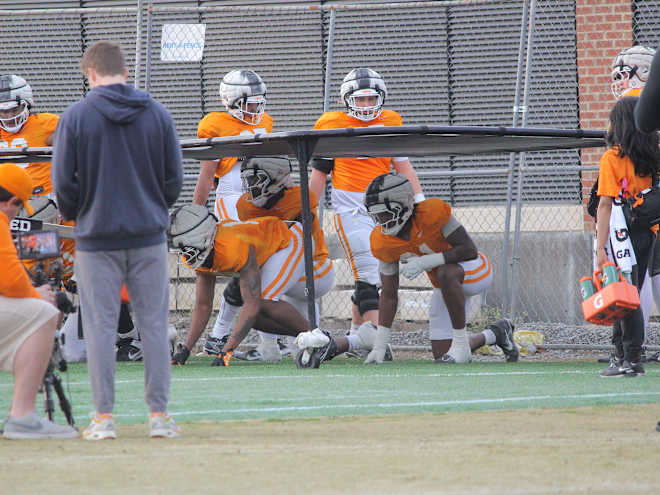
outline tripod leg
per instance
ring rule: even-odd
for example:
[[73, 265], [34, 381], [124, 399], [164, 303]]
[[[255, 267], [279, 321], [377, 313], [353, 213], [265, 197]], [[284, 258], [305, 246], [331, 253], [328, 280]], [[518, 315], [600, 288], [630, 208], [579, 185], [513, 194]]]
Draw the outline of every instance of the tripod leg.
[[70, 426], [75, 427], [75, 423], [73, 418], [71, 405], [64, 392], [62, 385], [61, 379], [58, 374], [53, 373], [53, 386], [56, 393], [58, 397], [60, 407], [66, 417], [67, 421]]
[[49, 420], [53, 422], [54, 412], [54, 402], [52, 397], [52, 393], [51, 386], [52, 388], [51, 374], [47, 373], [44, 379], [44, 385], [43, 385], [45, 397], [44, 403], [45, 405], [45, 411]]

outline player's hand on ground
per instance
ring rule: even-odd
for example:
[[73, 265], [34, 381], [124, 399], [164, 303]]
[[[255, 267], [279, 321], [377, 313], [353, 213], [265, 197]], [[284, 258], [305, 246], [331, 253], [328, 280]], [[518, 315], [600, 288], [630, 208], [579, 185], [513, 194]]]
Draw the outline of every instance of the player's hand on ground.
[[386, 347], [378, 348], [374, 347], [369, 353], [365, 359], [364, 364], [376, 363], [377, 364], [383, 363], [386, 351]]
[[419, 256], [411, 256], [401, 262], [400, 269], [400, 273], [405, 277], [409, 279], [413, 279], [419, 275], [424, 271], [424, 267], [423, 267]]
[[179, 343], [177, 352], [172, 356], [171, 365], [184, 365], [190, 355], [190, 351], [183, 344]]
[[391, 329], [382, 325], [378, 325], [372, 349], [367, 356], [363, 364], [375, 363], [378, 364], [383, 363], [390, 337]]
[[55, 304], [55, 293], [53, 288], [49, 284], [45, 284], [40, 286], [35, 288], [35, 289], [40, 295], [43, 300], [51, 304]]
[[229, 366], [233, 353], [233, 351], [228, 351], [226, 352], [220, 352], [217, 357], [216, 357], [212, 363], [212, 366]]

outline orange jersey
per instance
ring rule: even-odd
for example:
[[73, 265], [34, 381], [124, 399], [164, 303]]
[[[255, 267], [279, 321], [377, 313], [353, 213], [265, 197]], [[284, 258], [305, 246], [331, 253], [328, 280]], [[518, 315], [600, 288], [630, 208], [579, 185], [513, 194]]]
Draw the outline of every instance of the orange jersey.
[[643, 177], [635, 176], [634, 165], [629, 157], [619, 157], [617, 149], [608, 149], [602, 156], [600, 160], [598, 184], [598, 196], [604, 196], [617, 197], [622, 187], [622, 180], [627, 177], [628, 183], [628, 197], [633, 196], [645, 189], [651, 186], [652, 180], [651, 176]]
[[[249, 136], [272, 132], [273, 124], [273, 118], [264, 112], [261, 122], [257, 126], [247, 124], [237, 119], [225, 112], [213, 112], [208, 114], [199, 122], [197, 134], [198, 138], [205, 138], [235, 136]], [[216, 169], [216, 177], [221, 177], [228, 173], [237, 161], [237, 157], [224, 157], [220, 159]]]
[[[57, 115], [50, 113], [40, 113], [30, 115], [24, 125], [18, 133], [9, 133], [0, 127], [0, 148], [21, 148], [26, 146], [33, 147], [40, 147], [49, 146], [46, 142], [46, 138], [54, 132], [59, 118]], [[25, 168], [27, 173], [31, 177], [35, 191], [34, 195], [42, 195], [52, 193], [52, 187], [50, 175], [51, 167], [51, 162], [37, 162], [26, 165], [22, 164], [18, 164]]]
[[17, 251], [12, 238], [9, 223], [9, 218], [2, 212], [0, 212], [0, 265], [4, 274], [0, 278], [0, 295], [7, 297], [20, 298], [42, 298], [34, 288], [25, 270], [19, 260]]
[[[247, 220], [258, 217], [273, 216], [283, 220], [302, 222], [301, 215], [302, 206], [299, 186], [294, 186], [286, 189], [282, 198], [271, 209], [260, 208], [247, 200], [247, 194], [243, 194], [239, 199], [236, 206], [238, 214], [240, 220]], [[313, 257], [314, 261], [325, 261], [328, 257], [328, 252], [324, 238], [324, 234], [319, 222], [317, 215], [318, 199], [314, 193], [310, 190], [310, 208], [312, 216], [312, 236], [314, 241], [315, 249]]]
[[[447, 241], [442, 233], [442, 229], [449, 219], [451, 214], [451, 206], [438, 198], [431, 198], [417, 204], [413, 217], [409, 240], [405, 240], [398, 237], [384, 234], [378, 227], [373, 230], [370, 237], [371, 249], [374, 257], [384, 262], [391, 263], [398, 262], [404, 254], [409, 253], [419, 256], [428, 254], [444, 252], [452, 247]], [[426, 272], [434, 288], [440, 287], [432, 272]]]
[[[377, 176], [390, 172], [391, 157], [372, 158], [368, 157], [359, 158], [334, 158], [334, 165], [331, 175], [333, 187], [341, 190], [357, 192], [364, 192], [371, 181]], [[342, 112], [326, 112], [317, 121], [314, 127], [315, 130], [345, 128], [396, 126], [402, 126], [402, 118], [397, 112], [390, 110], [384, 110], [377, 118], [367, 122], [362, 121]]]
[[228, 273], [238, 273], [247, 263], [250, 245], [254, 246], [256, 252], [257, 262], [260, 267], [276, 252], [288, 246], [291, 240], [291, 234], [286, 223], [275, 217], [262, 217], [243, 222], [234, 220], [224, 220], [219, 223], [214, 243], [213, 269], [201, 268], [197, 271]]

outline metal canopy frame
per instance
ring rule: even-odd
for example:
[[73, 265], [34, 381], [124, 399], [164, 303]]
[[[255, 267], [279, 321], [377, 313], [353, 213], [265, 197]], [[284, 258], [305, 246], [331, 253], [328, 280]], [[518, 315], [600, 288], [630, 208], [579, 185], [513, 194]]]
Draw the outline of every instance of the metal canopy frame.
[[[239, 157], [283, 155], [297, 158], [299, 164], [301, 195], [308, 316], [311, 327], [316, 327], [314, 296], [311, 221], [311, 212], [309, 208], [308, 169], [309, 160], [315, 156], [329, 158], [363, 156], [377, 157], [386, 156], [429, 156], [485, 154], [605, 147], [605, 131], [545, 128], [491, 127], [465, 126], [420, 126], [377, 127], [279, 132], [259, 135], [180, 140], [184, 159], [213, 160], [223, 157]], [[0, 162], [30, 163], [52, 161], [52, 147], [0, 149]]]

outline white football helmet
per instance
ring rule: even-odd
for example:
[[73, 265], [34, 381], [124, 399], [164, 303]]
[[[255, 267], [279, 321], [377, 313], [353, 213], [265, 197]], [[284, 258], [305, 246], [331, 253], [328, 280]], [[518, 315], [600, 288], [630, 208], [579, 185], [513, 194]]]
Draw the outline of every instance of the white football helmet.
[[414, 212], [414, 193], [411, 183], [402, 175], [394, 173], [389, 173], [375, 177], [367, 188], [365, 194], [365, 204], [368, 213], [384, 234], [394, 236], [398, 234]]
[[41, 195], [43, 196], [34, 196], [30, 198], [29, 202], [34, 212], [33, 215], [29, 215], [23, 207], [18, 214], [19, 217], [28, 218], [41, 221], [45, 223], [49, 223], [54, 224], [58, 222], [59, 218], [59, 212], [55, 202], [47, 196]]
[[219, 89], [220, 94], [222, 101], [230, 115], [250, 125], [258, 125], [261, 121], [265, 110], [266, 100], [266, 86], [260, 76], [251, 70], [233, 70], [224, 76]]
[[203, 205], [191, 204], [177, 208], [170, 216], [170, 226], [167, 233], [170, 247], [180, 251], [185, 263], [193, 269], [197, 269], [205, 262], [213, 247], [217, 228], [217, 218]]
[[622, 50], [614, 59], [611, 66], [612, 70], [611, 75], [611, 90], [616, 99], [623, 97], [629, 90], [637, 88], [642, 88], [646, 83], [650, 70], [650, 66], [656, 50], [640, 45], [638, 45]]
[[[369, 121], [377, 118], [380, 114], [387, 95], [387, 90], [384, 81], [378, 73], [368, 68], [358, 68], [349, 72], [344, 78], [340, 88], [340, 93], [341, 99], [346, 107], [347, 114], [363, 121]], [[365, 106], [358, 105], [358, 98], [372, 96], [378, 97], [375, 105]]]
[[29, 117], [29, 109], [34, 105], [32, 90], [28, 83], [22, 77], [15, 75], [4, 75], [0, 77], [0, 110], [15, 110], [14, 115], [8, 118], [0, 118], [0, 127], [6, 131], [11, 133], [15, 133], [19, 132]]
[[243, 162], [241, 166], [241, 178], [244, 191], [247, 193], [247, 200], [259, 207], [264, 207], [270, 198], [274, 196], [287, 187], [290, 187], [292, 183], [290, 174], [292, 169], [291, 163], [289, 159], [285, 157], [251, 157]]

